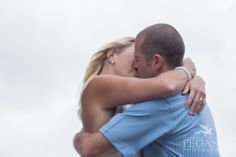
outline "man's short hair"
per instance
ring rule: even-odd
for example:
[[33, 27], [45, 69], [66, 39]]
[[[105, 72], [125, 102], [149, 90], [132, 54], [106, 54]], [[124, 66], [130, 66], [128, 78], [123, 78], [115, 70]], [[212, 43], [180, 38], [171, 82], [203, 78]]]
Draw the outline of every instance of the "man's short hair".
[[156, 24], [146, 28], [138, 34], [136, 39], [141, 37], [143, 42], [142, 42], [140, 46], [142, 52], [147, 60], [148, 60], [156, 53], [158, 53], [163, 57], [170, 68], [173, 68], [182, 65], [185, 50], [185, 46], [182, 38], [178, 31], [173, 27], [167, 24]]

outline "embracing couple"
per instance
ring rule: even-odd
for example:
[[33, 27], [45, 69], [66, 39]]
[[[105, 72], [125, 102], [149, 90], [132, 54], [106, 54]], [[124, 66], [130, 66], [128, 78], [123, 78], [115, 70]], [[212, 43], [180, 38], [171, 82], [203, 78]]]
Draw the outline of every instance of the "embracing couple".
[[[83, 125], [83, 129], [74, 136], [74, 146], [78, 153], [83, 157], [115, 157], [119, 156], [130, 157], [138, 156], [149, 157], [219, 157], [216, 131], [213, 118], [209, 108], [205, 101], [205, 84], [202, 78], [196, 75], [196, 69], [194, 63], [189, 59], [183, 59], [185, 51], [185, 46], [182, 37], [175, 28], [167, 24], [156, 24], [142, 30], [135, 38], [125, 38], [109, 43], [94, 55], [89, 65], [84, 78], [84, 88], [81, 97], [81, 116]], [[128, 104], [132, 104], [128, 109], [124, 107]]]

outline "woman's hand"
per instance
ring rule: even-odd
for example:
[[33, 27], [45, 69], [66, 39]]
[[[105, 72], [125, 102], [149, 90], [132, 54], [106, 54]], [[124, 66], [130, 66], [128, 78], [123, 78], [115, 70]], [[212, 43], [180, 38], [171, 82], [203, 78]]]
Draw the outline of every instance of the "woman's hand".
[[183, 95], [184, 94], [190, 93], [188, 99], [186, 103], [186, 107], [189, 108], [190, 108], [190, 113], [191, 115], [195, 115], [197, 113], [201, 112], [204, 107], [206, 103], [205, 83], [205, 81], [199, 76], [194, 76], [192, 80], [188, 82], [183, 91]]
[[189, 58], [185, 58], [183, 62], [183, 67], [187, 68], [191, 74], [191, 76], [195, 76], [196, 74], [196, 67], [193, 61]]

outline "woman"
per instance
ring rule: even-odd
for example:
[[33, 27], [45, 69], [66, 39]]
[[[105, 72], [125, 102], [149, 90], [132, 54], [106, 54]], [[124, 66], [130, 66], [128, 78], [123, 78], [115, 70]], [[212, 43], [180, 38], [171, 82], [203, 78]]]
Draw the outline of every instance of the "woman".
[[[185, 71], [179, 70], [174, 70], [162, 74], [157, 77], [145, 79], [143, 79], [132, 77], [134, 73], [133, 67], [134, 57], [134, 38], [129, 37], [114, 41], [108, 44], [94, 55], [92, 60], [89, 65], [84, 78], [85, 87], [81, 97], [81, 114], [83, 125], [83, 131], [91, 133], [95, 132], [110, 119], [115, 115], [118, 106], [137, 102], [145, 100], [163, 97], [182, 91], [188, 80]], [[205, 97], [204, 91], [204, 81], [196, 77], [192, 84], [196, 84], [202, 88], [201, 90], [197, 91], [194, 88], [192, 94], [195, 98], [194, 102], [199, 105], [193, 107], [194, 112], [198, 112], [203, 105], [199, 101], [199, 97]], [[187, 66], [194, 71], [195, 67], [189, 61]], [[191, 103], [194, 97], [190, 96], [189, 101]], [[104, 156], [112, 156], [107, 154]], [[188, 91], [188, 86], [185, 90]]]

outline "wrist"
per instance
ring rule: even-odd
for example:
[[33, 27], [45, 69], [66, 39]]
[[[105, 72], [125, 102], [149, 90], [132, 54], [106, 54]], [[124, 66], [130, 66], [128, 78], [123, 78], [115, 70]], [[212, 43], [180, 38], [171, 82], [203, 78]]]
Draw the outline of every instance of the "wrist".
[[193, 76], [190, 71], [186, 68], [182, 66], [179, 66], [174, 69], [176, 70], [180, 70], [184, 71], [187, 76], [189, 82], [193, 77]]

